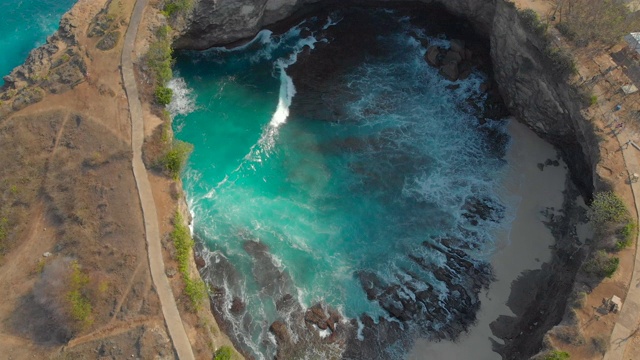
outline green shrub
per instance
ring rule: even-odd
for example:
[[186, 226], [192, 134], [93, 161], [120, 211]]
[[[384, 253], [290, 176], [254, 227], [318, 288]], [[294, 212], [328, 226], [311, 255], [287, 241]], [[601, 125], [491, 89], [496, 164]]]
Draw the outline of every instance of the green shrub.
[[189, 155], [193, 149], [192, 145], [188, 143], [176, 140], [173, 143], [169, 150], [164, 156], [161, 161], [163, 166], [175, 180], [178, 178], [185, 165]]
[[[162, 37], [158, 36], [158, 40], [149, 45], [149, 49], [146, 55], [146, 63], [152, 74], [155, 78], [156, 84], [163, 86], [171, 79], [173, 75], [171, 67], [173, 66], [172, 50], [170, 41], [167, 36]], [[159, 32], [166, 31], [168, 34], [169, 30], [163, 26]]]
[[616, 244], [616, 250], [621, 250], [626, 248], [632, 244], [636, 236], [637, 232], [637, 224], [633, 221], [629, 221], [626, 225], [619, 230], [620, 240]]
[[545, 52], [548, 58], [551, 62], [555, 73], [560, 76], [566, 78], [577, 73], [577, 68], [574, 60], [572, 55], [566, 51], [560, 48], [556, 47], [552, 45], [548, 45], [545, 49]]
[[594, 199], [590, 207], [589, 216], [590, 220], [594, 222], [596, 226], [601, 226], [607, 224], [623, 223], [629, 219], [629, 213], [623, 201], [613, 192], [608, 191], [606, 192], [600, 192], [595, 194]]
[[230, 360], [232, 357], [233, 352], [231, 348], [228, 346], [223, 346], [215, 352], [214, 360]]
[[156, 100], [160, 105], [165, 106], [169, 104], [171, 102], [173, 94], [173, 90], [169, 88], [162, 86], [158, 86], [155, 90], [155, 94]]
[[185, 287], [185, 293], [188, 297], [190, 301], [192, 309], [196, 310], [201, 307], [207, 295], [207, 288], [205, 283], [199, 277], [191, 278], [189, 271], [189, 257], [194, 244], [189, 228], [185, 226], [182, 215], [176, 211], [173, 222], [174, 228], [170, 235], [176, 250], [176, 260], [178, 263], [178, 269], [183, 279]]
[[598, 98], [596, 95], [591, 95], [589, 99], [589, 105], [592, 106], [597, 104]]
[[185, 12], [191, 9], [193, 5], [192, 0], [167, 0], [163, 8], [163, 14], [168, 17], [170, 17], [178, 13]]
[[587, 260], [584, 265], [584, 271], [592, 275], [599, 277], [604, 277], [611, 278], [618, 268], [619, 264], [619, 258], [615, 257], [609, 257], [605, 252], [601, 250], [596, 252], [591, 259]]
[[531, 9], [524, 9], [526, 10], [519, 11], [518, 14], [522, 23], [529, 29], [537, 35], [541, 37], [545, 35], [547, 30], [547, 25], [542, 23], [539, 18], [537, 13]]
[[548, 354], [544, 357], [544, 360], [565, 360], [570, 359], [570, 355], [566, 352], [557, 350], [553, 350]]

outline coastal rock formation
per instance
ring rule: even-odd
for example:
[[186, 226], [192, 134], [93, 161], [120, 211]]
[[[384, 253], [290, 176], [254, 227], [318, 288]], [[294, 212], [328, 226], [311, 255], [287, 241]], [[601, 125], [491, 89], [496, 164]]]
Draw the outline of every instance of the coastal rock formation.
[[[599, 159], [597, 140], [589, 122], [585, 120], [580, 112], [579, 99], [567, 82], [546, 70], [549, 66], [548, 59], [541, 41], [519, 21], [517, 10], [511, 3], [503, 0], [423, 0], [424, 3], [441, 5], [453, 14], [467, 19], [481, 35], [489, 38], [491, 46], [491, 58], [499, 91], [511, 113], [539, 134], [543, 138], [559, 148], [571, 171], [572, 180], [577, 184], [583, 195], [590, 196], [597, 181], [596, 166]], [[332, 0], [196, 0], [194, 9], [182, 28], [178, 29], [180, 35], [173, 44], [179, 49], [204, 49], [216, 45], [230, 44], [254, 36], [260, 29], [291, 17], [295, 17], [323, 6], [336, 5]], [[439, 49], [430, 48], [426, 58], [432, 65], [444, 61]], [[452, 79], [460, 76], [461, 70], [450, 64], [443, 67], [442, 74]], [[353, 0], [351, 4], [380, 5], [404, 2], [401, 0], [381, 3]], [[451, 54], [449, 60], [455, 62], [459, 56]], [[464, 60], [468, 55], [465, 50], [464, 55], [456, 51]]]

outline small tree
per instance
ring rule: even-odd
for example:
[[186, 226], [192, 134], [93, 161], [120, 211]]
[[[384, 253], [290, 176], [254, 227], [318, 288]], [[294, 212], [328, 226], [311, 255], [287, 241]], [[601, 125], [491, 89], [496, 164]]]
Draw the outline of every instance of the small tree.
[[162, 86], [158, 86], [155, 91], [155, 94], [156, 100], [160, 105], [165, 106], [171, 103], [172, 98], [173, 94], [173, 90], [169, 88]]
[[176, 140], [172, 145], [170, 150], [167, 152], [162, 160], [162, 164], [164, 167], [174, 179], [177, 179], [184, 167], [189, 156], [193, 149], [193, 146], [190, 144], [182, 141]]
[[221, 348], [216, 351], [215, 355], [214, 360], [230, 360], [232, 357], [233, 352], [231, 348], [228, 346], [222, 346]]
[[629, 213], [623, 202], [615, 193], [609, 191], [607, 192], [602, 192], [595, 194], [594, 199], [591, 205], [589, 215], [590, 219], [599, 227], [608, 224], [622, 223], [627, 221], [629, 217]]

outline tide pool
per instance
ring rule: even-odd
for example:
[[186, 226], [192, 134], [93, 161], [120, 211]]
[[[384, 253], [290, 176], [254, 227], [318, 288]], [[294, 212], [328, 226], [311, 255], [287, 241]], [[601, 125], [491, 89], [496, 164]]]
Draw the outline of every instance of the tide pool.
[[[276, 343], [267, 328], [275, 320], [293, 321], [280, 304], [290, 295], [305, 307], [324, 302], [354, 320], [366, 315], [401, 322], [407, 333], [434, 334], [451, 324], [472, 321], [479, 289], [491, 280], [488, 262], [494, 248], [493, 230], [510, 225], [504, 210], [510, 205], [497, 195], [504, 172], [504, 151], [508, 137], [502, 121], [479, 125], [468, 101], [483, 98], [478, 87], [487, 78], [478, 72], [452, 86], [422, 59], [426, 50], [415, 35], [448, 48], [447, 37], [424, 35], [406, 18], [380, 11], [372, 17], [393, 23], [371, 39], [381, 50], [336, 75], [331, 88], [314, 88], [312, 97], [296, 91], [296, 78], [286, 73], [302, 55], [307, 63], [313, 63], [315, 47], [331, 46], [330, 27], [340, 27], [340, 16], [309, 19], [280, 36], [263, 30], [253, 41], [236, 50], [217, 49], [179, 54], [175, 78], [170, 85], [177, 95], [170, 106], [177, 138], [195, 145], [183, 178], [188, 203], [194, 215], [194, 233], [211, 252], [209, 280], [221, 292], [230, 335], [247, 351], [259, 358], [273, 358]], [[405, 309], [414, 304], [411, 312], [399, 313], [398, 306]], [[326, 114], [318, 118], [318, 102]]]
[[[0, 57], [0, 78], [4, 76], [9, 74], [13, 68], [23, 63], [31, 50], [45, 43], [47, 37], [53, 34], [57, 29], [61, 16], [75, 4], [76, 0], [0, 0], [0, 6], [2, 13], [0, 24], [0, 47], [4, 53]], [[0, 86], [5, 82], [0, 79]]]

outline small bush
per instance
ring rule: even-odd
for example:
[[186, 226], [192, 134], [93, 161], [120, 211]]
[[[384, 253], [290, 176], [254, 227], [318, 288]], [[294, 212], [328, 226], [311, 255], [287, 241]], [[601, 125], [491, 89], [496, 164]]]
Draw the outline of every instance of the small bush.
[[604, 336], [600, 336], [591, 339], [591, 344], [593, 348], [594, 351], [600, 354], [604, 355], [609, 349], [609, 339], [608, 339]]
[[548, 58], [551, 62], [554, 70], [556, 74], [562, 77], [566, 78], [577, 73], [577, 68], [574, 60], [571, 54], [564, 50], [554, 46], [550, 45], [546, 47], [545, 52]]
[[566, 352], [557, 350], [553, 350], [548, 354], [544, 357], [544, 360], [565, 360], [570, 359], [570, 355]]
[[229, 360], [232, 358], [233, 350], [228, 346], [223, 346], [215, 352], [214, 360]]
[[591, 95], [589, 99], [589, 105], [592, 106], [597, 104], [598, 98], [596, 95]]
[[167, 0], [163, 8], [163, 13], [165, 16], [170, 17], [178, 13], [185, 12], [191, 9], [193, 5], [192, 0]]
[[566, 325], [563, 326], [557, 326], [553, 331], [554, 335], [560, 340], [568, 344], [577, 346], [585, 344], [585, 340], [579, 329], [576, 326]]
[[585, 306], [587, 301], [587, 296], [586, 292], [579, 292], [575, 294], [573, 301], [572, 307], [577, 309], [581, 308]]
[[619, 258], [615, 257], [610, 257], [603, 251], [597, 251], [592, 258], [585, 262], [584, 267], [584, 271], [592, 275], [599, 277], [604, 277], [611, 278], [618, 268], [619, 264]]
[[590, 207], [589, 218], [594, 222], [596, 226], [600, 226], [613, 223], [621, 223], [627, 221], [629, 217], [629, 213], [622, 200], [614, 193], [609, 191], [605, 192], [596, 193], [593, 201]]
[[178, 178], [185, 165], [189, 155], [193, 149], [192, 145], [188, 143], [177, 140], [176, 139], [167, 153], [166, 153], [161, 161], [163, 166], [175, 180]]
[[616, 244], [616, 250], [620, 251], [630, 246], [635, 238], [637, 233], [637, 224], [633, 221], [629, 221], [626, 225], [619, 230], [620, 240]]
[[162, 86], [158, 86], [155, 90], [155, 94], [156, 100], [160, 105], [165, 106], [171, 103], [172, 98], [173, 94], [173, 90], [169, 88]]
[[[152, 74], [155, 78], [156, 83], [161, 86], [167, 83], [171, 79], [173, 75], [171, 67], [173, 66], [172, 50], [170, 42], [166, 35], [164, 38], [159, 36], [157, 41], [153, 42], [150, 46], [146, 56], [146, 63]], [[168, 32], [169, 30], [163, 27], [161, 31]]]
[[541, 37], [545, 35], [547, 30], [547, 25], [542, 23], [539, 18], [537, 13], [531, 9], [526, 9], [519, 12], [518, 14], [522, 23], [529, 29], [537, 35]]

